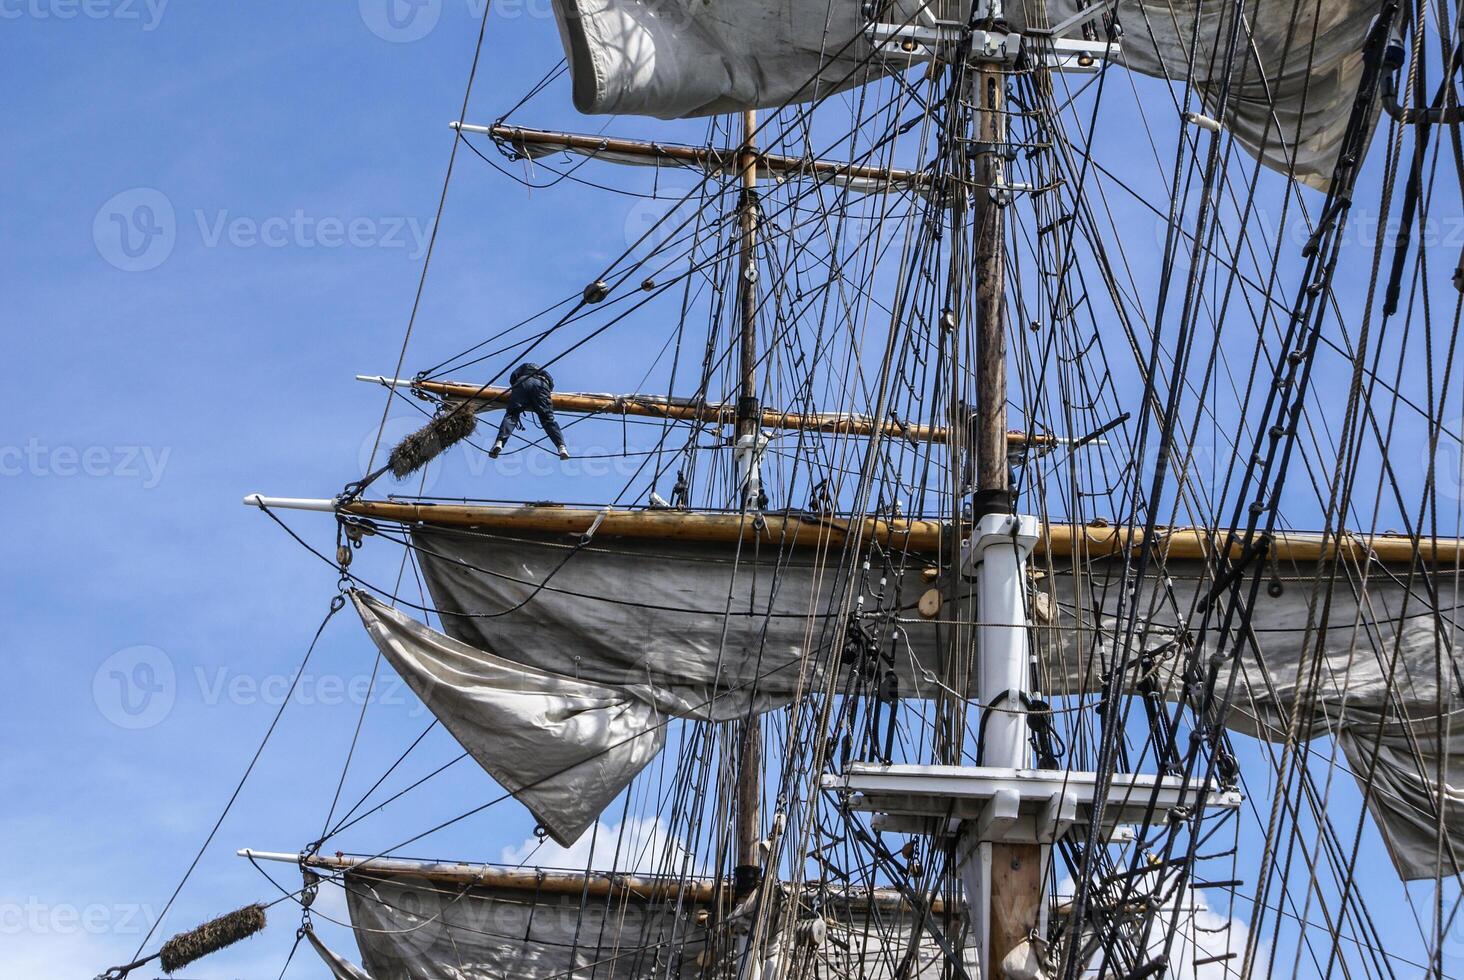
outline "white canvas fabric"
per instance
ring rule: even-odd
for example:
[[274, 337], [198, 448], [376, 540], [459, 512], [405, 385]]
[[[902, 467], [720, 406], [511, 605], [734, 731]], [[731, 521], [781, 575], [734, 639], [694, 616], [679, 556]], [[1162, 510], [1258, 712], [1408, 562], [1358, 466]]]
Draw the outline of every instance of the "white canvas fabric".
[[[731, 4], [700, 0], [555, 0], [554, 8], [571, 73], [575, 105], [582, 112], [681, 118], [806, 102], [910, 67], [903, 62], [872, 60], [859, 0], [740, 0]], [[1116, 12], [1125, 32], [1118, 62], [1133, 71], [1192, 84], [1215, 112], [1227, 67], [1232, 81], [1223, 121], [1244, 148], [1268, 165], [1314, 187], [1328, 185], [1362, 69], [1361, 48], [1378, 4], [1364, 0], [1248, 0], [1244, 10], [1244, 31], [1228, 63], [1231, 5], [1184, 0], [1119, 0]], [[1059, 24], [1079, 8], [1075, 0], [1013, 0], [1004, 6], [1012, 29]], [[885, 19], [898, 24], [915, 15], [915, 0], [901, 0]]]
[[[606, 539], [578, 549], [570, 539], [418, 527], [412, 537], [431, 595], [456, 648], [400, 624], [403, 649], [391, 654], [394, 664], [446, 677], [431, 661], [437, 650], [452, 649], [459, 659], [491, 650], [499, 662], [526, 665], [558, 682], [591, 684], [614, 709], [623, 733], [662, 714], [719, 721], [788, 704], [801, 691], [826, 689], [849, 672], [839, 661], [846, 629], [830, 589], [837, 575], [806, 548], [781, 555], [773, 548], [734, 563], [735, 546]], [[1453, 610], [1434, 610], [1420, 587], [1376, 568], [1340, 574], [1323, 633], [1306, 628], [1319, 588], [1313, 568], [1274, 569], [1281, 595], [1259, 595], [1233, 687], [1224, 671], [1216, 690], [1231, 692], [1224, 723], [1235, 731], [1268, 739], [1333, 737], [1366, 790], [1367, 805], [1403, 878], [1453, 874], [1455, 856], [1464, 857], [1464, 742], [1456, 718], [1461, 673], [1452, 651]], [[1048, 598], [1034, 605], [1034, 639], [1048, 700], [1097, 693], [1123, 644], [1115, 635], [1121, 558], [1082, 569], [1048, 567], [1033, 586]], [[1203, 563], [1174, 561], [1146, 578], [1134, 651], [1149, 657], [1148, 672], [1162, 696], [1173, 701], [1181, 692], [1189, 639], [1201, 622], [1196, 606], [1213, 586]], [[884, 640], [904, 698], [930, 697], [937, 689], [949, 640], [949, 607], [932, 622], [914, 612], [920, 594], [932, 587], [916, 562], [886, 584], [899, 610], [899, 634]], [[1433, 731], [1441, 710], [1444, 718], [1445, 767], [1444, 845], [1437, 834], [1437, 741]], [[500, 770], [517, 744], [494, 737], [474, 743]], [[588, 746], [606, 744], [596, 725], [572, 729]], [[606, 792], [625, 783], [607, 762], [599, 783]], [[433, 706], [472, 710], [483, 702], [440, 700]], [[639, 748], [626, 759], [638, 772], [649, 757]], [[1442, 690], [1435, 679], [1440, 650], [1445, 659]], [[1234, 648], [1206, 637], [1208, 653]], [[502, 711], [498, 717], [523, 725], [519, 715]], [[522, 771], [507, 776], [521, 786], [527, 781]], [[1132, 694], [1137, 672], [1125, 674]], [[591, 821], [587, 807], [576, 820]]]
[[[710, 907], [674, 893], [650, 899], [623, 892], [614, 896], [537, 893], [533, 888], [441, 883], [414, 876], [363, 871], [346, 874], [348, 907], [366, 969], [374, 980], [564, 980], [569, 977], [660, 978], [694, 978], [729, 975], [725, 960], [736, 948], [709, 946], [705, 927], [696, 920]], [[867, 902], [819, 895], [829, 939], [816, 949], [775, 935], [769, 942], [762, 974], [817, 978], [858, 975], [866, 980], [937, 980], [949, 974], [939, 946], [924, 927], [917, 934], [910, 910], [885, 907], [871, 913]], [[360, 975], [335, 973], [340, 980], [364, 980]]]
[[664, 727], [655, 706], [617, 690], [564, 677], [500, 658], [430, 629], [362, 592], [351, 594], [369, 634], [385, 658], [474, 759], [505, 788], [527, 806], [553, 838], [565, 847], [573, 843], [664, 745]]
[[674, 901], [641, 901], [625, 895], [614, 898], [561, 894], [537, 894], [531, 889], [443, 883], [410, 876], [388, 876], [354, 871], [345, 877], [348, 905], [366, 971], [373, 980], [524, 980], [581, 976], [611, 976], [628, 980], [701, 976], [696, 960], [703, 944], [704, 929], [694, 921], [695, 906]]
[[[507, 538], [424, 526], [413, 529], [412, 540], [446, 633], [466, 643], [554, 673], [631, 692], [678, 717], [723, 721], [774, 708], [825, 680], [821, 670], [844, 639], [844, 622], [829, 586], [838, 576], [835, 566], [819, 561], [808, 549], [779, 556], [775, 545], [738, 555], [735, 548], [677, 542], [613, 540], [577, 548], [572, 539], [524, 535]], [[911, 620], [884, 652], [900, 678], [900, 697], [932, 697], [945, 663], [942, 627], [919, 619], [914, 606], [929, 587], [917, 562], [891, 582]]]
[[319, 938], [312, 929], [307, 928], [304, 932], [305, 937], [324, 963], [333, 980], [373, 980], [370, 976], [358, 967], [328, 948]]

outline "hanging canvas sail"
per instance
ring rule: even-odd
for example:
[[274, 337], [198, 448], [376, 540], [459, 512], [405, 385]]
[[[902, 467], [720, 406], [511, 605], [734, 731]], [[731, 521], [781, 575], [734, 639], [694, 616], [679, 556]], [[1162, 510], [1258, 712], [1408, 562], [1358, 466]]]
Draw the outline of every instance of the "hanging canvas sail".
[[[451, 880], [373, 868], [349, 871], [344, 878], [351, 921], [371, 980], [448, 976], [463, 980], [497, 980], [509, 977], [527, 980], [589, 976], [657, 980], [729, 975], [742, 942], [736, 927], [719, 942], [708, 924], [714, 916], [750, 925], [747, 906], [734, 905], [724, 884], [706, 879], [606, 876], [545, 872], [514, 881], [486, 869], [479, 877]], [[857, 977], [861, 980], [934, 980], [947, 975], [946, 961], [931, 929], [898, 894], [888, 889], [854, 890], [808, 885], [796, 912], [771, 940], [761, 975], [819, 978]], [[337, 978], [363, 980], [351, 966], [313, 940]], [[784, 908], [794, 890], [786, 886], [771, 892], [772, 905]]]
[[[562, 537], [529, 534], [508, 536], [420, 525], [411, 532], [433, 600], [448, 634], [470, 645], [571, 678], [633, 692], [674, 716], [724, 722], [780, 706], [817, 681], [813, 673], [827, 658], [808, 654], [844, 644], [847, 634], [831, 588], [837, 580], [830, 563], [838, 560], [815, 553], [779, 554], [776, 547], [710, 547], [700, 542], [609, 539], [582, 544]], [[887, 660], [899, 676], [901, 697], [932, 697], [946, 660], [934, 638], [939, 625], [918, 618], [914, 606], [932, 584], [924, 582], [925, 561], [917, 559], [888, 587], [901, 595], [912, 620]]]
[[[807, 102], [912, 66], [909, 58], [873, 57], [860, 4], [799, 0], [753, 0], [730, 4], [685, 0], [558, 0], [554, 3], [579, 111], [679, 118]], [[1268, 165], [1313, 186], [1327, 186], [1363, 69], [1362, 45], [1378, 5], [1361, 0], [1317, 4], [1285, 0], [1261, 0], [1246, 4], [1234, 56], [1227, 59], [1234, 5], [1150, 0], [1120, 0], [1115, 16], [1125, 31], [1114, 52], [1125, 67], [1149, 75], [1193, 84], [1209, 109], [1217, 112], [1224, 78], [1230, 85], [1223, 121], [1244, 147]], [[1007, 2], [1004, 15], [1016, 33], [1062, 23], [1085, 7], [1072, 0]], [[893, 24], [934, 22], [941, 15], [941, 6], [902, 0], [880, 16]], [[1095, 18], [1107, 5], [1091, 5]]]
[[640, 770], [659, 753], [665, 738], [655, 705], [612, 688], [581, 681], [497, 657], [425, 627], [362, 592], [352, 592], [354, 603], [379, 651], [457, 740], [502, 786], [523, 801], [554, 839], [565, 845], [573, 843]]
[[646, 900], [622, 890], [613, 895], [581, 886], [579, 893], [552, 892], [542, 889], [449, 882], [364, 871], [345, 876], [348, 904], [366, 972], [375, 980], [447, 976], [470, 980], [486, 980], [511, 977], [540, 978], [601, 975], [628, 978], [700, 977], [698, 958], [706, 930], [696, 921], [697, 905], [669, 892]]
[[[596, 778], [547, 782], [579, 799], [569, 826], [585, 827], [660, 747], [655, 719], [662, 714], [721, 721], [776, 708], [826, 681], [829, 667], [840, 664], [847, 632], [828, 594], [823, 562], [814, 555], [770, 555], [737, 563], [735, 545], [602, 539], [585, 548], [560, 538], [418, 525], [411, 536], [448, 638], [370, 600], [357, 599], [374, 637], [414, 688], [429, 691], [433, 711], [491, 712], [492, 721], [443, 718], [451, 731], [472, 723], [492, 730], [528, 712], [499, 707], [494, 699], [432, 694], [432, 684], [467, 674], [435, 663], [437, 657], [529, 667], [556, 686], [585, 685], [596, 707], [617, 719], [618, 742], [600, 722], [564, 730], [583, 739], [568, 755], [595, 761]], [[1432, 877], [1441, 849], [1446, 867], [1464, 866], [1464, 762], [1464, 732], [1456, 731], [1458, 678], [1451, 669], [1439, 687], [1433, 670], [1438, 642], [1448, 643], [1449, 622], [1422, 590], [1378, 565], [1364, 564], [1342, 573], [1331, 606], [1330, 629], [1319, 652], [1307, 616], [1322, 584], [1296, 565], [1274, 572], [1277, 595], [1262, 594], [1247, 629], [1254, 641], [1232, 689], [1224, 666], [1215, 690], [1233, 692], [1223, 720], [1233, 730], [1275, 742], [1329, 736], [1338, 741], [1402, 878]], [[1203, 620], [1199, 605], [1213, 587], [1213, 573], [1201, 560], [1169, 560], [1119, 620], [1121, 562], [1072, 565], [1070, 557], [1043, 575], [1032, 628], [1049, 699], [1099, 693], [1124, 644], [1124, 623], [1139, 616], [1131, 653], [1144, 661], [1124, 674], [1127, 694], [1147, 679], [1153, 694], [1171, 702], [1181, 697], [1190, 647]], [[940, 688], [942, 634], [954, 622], [948, 609], [927, 620], [917, 610], [918, 598], [932, 588], [917, 560], [887, 588], [900, 608], [898, 635], [886, 638], [901, 697], [930, 697]], [[516, 765], [505, 785], [512, 789], [548, 774], [547, 763], [470, 730], [464, 742], [492, 773]], [[1436, 778], [1440, 744], [1445, 747], [1445, 839], [1439, 843]], [[648, 732], [645, 743], [612, 759], [637, 724]], [[538, 815], [546, 811], [541, 793], [518, 794]], [[1199, 659], [1225, 647], [1211, 631]], [[961, 619], [976, 619], [963, 600]], [[550, 696], [536, 687], [527, 697]]]
[[302, 931], [305, 938], [320, 957], [334, 980], [371, 980], [373, 979], [358, 967], [326, 946], [319, 938], [313, 928], [307, 928]]

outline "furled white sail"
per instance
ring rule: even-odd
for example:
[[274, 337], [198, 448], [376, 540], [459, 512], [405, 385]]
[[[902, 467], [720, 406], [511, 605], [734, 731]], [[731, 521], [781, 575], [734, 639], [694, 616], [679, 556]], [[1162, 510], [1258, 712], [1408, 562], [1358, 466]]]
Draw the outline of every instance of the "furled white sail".
[[[901, 60], [871, 60], [860, 4], [852, 0], [742, 0], [736, 3], [708, 3], [703, 0], [557, 0], [554, 5], [580, 111], [678, 118], [804, 102], [910, 67]], [[1192, 83], [1213, 111], [1228, 68], [1232, 80], [1224, 121], [1242, 145], [1267, 165], [1320, 188], [1329, 181], [1361, 73], [1363, 40], [1378, 4], [1355, 0], [1313, 3], [1296, 0], [1252, 0], [1244, 5], [1244, 23], [1234, 57], [1226, 61], [1233, 4], [1202, 4], [1195, 0], [1118, 0], [1116, 13], [1124, 31], [1119, 62], [1144, 74]], [[1084, 6], [1075, 0], [1013, 0], [1004, 5], [1006, 17], [1015, 31], [1058, 24]], [[914, 0], [900, 0], [882, 18], [893, 23], [916, 22], [920, 12]], [[950, 16], [965, 21], [965, 7], [946, 3]]]
[[697, 958], [705, 942], [705, 930], [696, 920], [697, 905], [672, 895], [643, 900], [623, 892], [614, 896], [537, 892], [532, 888], [512, 888], [355, 872], [345, 876], [348, 905], [365, 969], [373, 980], [414, 980], [439, 977], [461, 980], [609, 976], [628, 980], [701, 976]]
[[[466, 643], [563, 676], [631, 691], [677, 716], [722, 722], [780, 706], [818, 680], [814, 674], [832, 645], [842, 646], [846, 633], [833, 591], [837, 558], [822, 559], [811, 549], [780, 555], [773, 546], [744, 548], [677, 541], [612, 539], [581, 545], [568, 537], [527, 534], [508, 537], [423, 525], [412, 530], [412, 541], [446, 633]], [[914, 604], [932, 584], [924, 582], [925, 563], [916, 559], [888, 584], [892, 594], [899, 589], [912, 621], [903, 628], [907, 638], [891, 650], [902, 697], [933, 697], [946, 660], [939, 625], [919, 619]]]
[[[367, 870], [350, 872], [344, 877], [351, 920], [369, 980], [418, 980], [441, 977], [457, 980], [545, 980], [578, 976], [660, 980], [728, 975], [741, 941], [736, 920], [743, 917], [723, 906], [727, 896], [718, 884], [704, 880], [635, 880], [652, 887], [619, 886], [622, 876], [547, 874], [553, 886], [445, 880]], [[822, 927], [811, 941], [798, 927], [768, 937], [763, 975], [854, 980], [937, 980], [949, 973], [942, 949], [905, 903], [887, 893], [854, 890], [841, 894], [810, 888], [810, 897], [817, 897]], [[312, 939], [339, 980], [365, 980], [359, 971]], [[709, 912], [724, 917], [725, 929], [708, 934]], [[810, 921], [812, 905], [803, 902], [799, 920]], [[786, 886], [774, 897], [780, 902], [789, 900]]]
[[[412, 539], [448, 638], [367, 599], [357, 602], [388, 658], [490, 772], [496, 772], [542, 819], [556, 794], [578, 798], [573, 820], [562, 817], [556, 836], [587, 824], [659, 747], [657, 719], [666, 715], [717, 720], [778, 707], [828, 679], [823, 671], [840, 662], [848, 622], [830, 607], [833, 576], [811, 551], [735, 559], [735, 545], [605, 539], [584, 547], [562, 537], [489, 534], [419, 525]], [[1330, 736], [1339, 743], [1402, 877], [1425, 878], [1464, 862], [1464, 742], [1450, 610], [1436, 611], [1416, 583], [1366, 566], [1340, 572], [1325, 632], [1307, 626], [1320, 585], [1306, 569], [1274, 569], [1280, 595], [1260, 595], [1225, 719], [1227, 727], [1276, 742]], [[1048, 699], [1099, 692], [1116, 655], [1117, 568], [1098, 561], [1077, 569], [1052, 567], [1036, 588], [1047, 597], [1034, 604], [1035, 631]], [[1202, 620], [1196, 607], [1213, 586], [1204, 563], [1174, 561], [1148, 579], [1137, 606], [1142, 627], [1132, 649], [1145, 655], [1157, 695], [1173, 700], [1183, 688], [1187, 647]], [[917, 561], [885, 586], [906, 614], [898, 616], [899, 636], [885, 638], [904, 698], [934, 694], [951, 625], [949, 610], [927, 622], [912, 608], [928, 584]], [[506, 703], [522, 695], [533, 705], [571, 696], [596, 722], [575, 725]], [[493, 672], [531, 668], [537, 687], [510, 679], [487, 686], [478, 680], [479, 659]], [[583, 741], [552, 759], [539, 750], [550, 733]], [[1444, 800], [1438, 800], [1439, 745], [1444, 746]], [[1234, 649], [1209, 635], [1207, 650]], [[1125, 675], [1130, 694], [1140, 672], [1131, 668]], [[575, 763], [589, 767], [583, 780], [573, 775]], [[1230, 690], [1224, 670], [1216, 691]], [[1443, 806], [1443, 841], [1436, 830]]]

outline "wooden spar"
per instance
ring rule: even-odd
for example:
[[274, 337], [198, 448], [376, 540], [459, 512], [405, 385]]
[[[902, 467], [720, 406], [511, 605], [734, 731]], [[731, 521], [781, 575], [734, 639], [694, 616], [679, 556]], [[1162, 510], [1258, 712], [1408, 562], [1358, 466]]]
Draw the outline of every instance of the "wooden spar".
[[1005, 73], [999, 66], [976, 71], [974, 101], [978, 106], [978, 146], [984, 147], [975, 159], [975, 186], [986, 191], [974, 196], [976, 297], [976, 365], [977, 409], [975, 423], [976, 482], [979, 490], [1007, 492], [1009, 488], [1008, 441], [1004, 438], [1007, 426], [1005, 279], [1005, 206], [993, 200], [1002, 179], [1001, 162], [995, 148], [1006, 145], [1004, 94]]
[[[727, 543], [758, 538], [767, 543], [806, 547], [844, 543], [853, 524], [846, 518], [797, 513], [764, 512], [762, 530], [755, 528], [753, 517], [727, 512], [574, 508], [555, 505], [497, 505], [357, 500], [332, 508], [330, 501], [277, 500], [250, 495], [244, 503], [293, 509], [332, 510], [350, 516], [407, 524], [417, 523], [474, 528], [491, 531], [582, 535], [598, 524], [595, 537]], [[1338, 556], [1356, 563], [1370, 558], [1386, 564], [1406, 564], [1418, 560], [1438, 568], [1464, 565], [1464, 538], [1417, 539], [1399, 535], [1346, 533], [1339, 543], [1334, 537], [1325, 544], [1316, 533], [1281, 532], [1274, 535], [1274, 552], [1278, 563], [1305, 563]], [[1144, 540], [1143, 529], [1096, 524], [1052, 524], [1045, 527], [1034, 552], [1060, 558], [1113, 556], [1138, 547]], [[937, 553], [948, 523], [925, 519], [888, 520], [865, 518], [862, 538], [917, 553]], [[1172, 560], [1200, 560], [1212, 557], [1227, 533], [1187, 527], [1159, 527], [1155, 533], [1160, 540], [1159, 557]], [[1235, 542], [1230, 549], [1231, 558], [1241, 557], [1242, 546]]]
[[[743, 514], [758, 511], [760, 479], [755, 477], [760, 465], [761, 413], [758, 401], [756, 317], [758, 302], [756, 249], [759, 211], [755, 146], [756, 114], [752, 109], [743, 112], [743, 143], [740, 163], [741, 195], [739, 201], [739, 337], [740, 396], [737, 414], [738, 444], [746, 459], [743, 493]], [[736, 780], [736, 863], [742, 873], [762, 868], [757, 844], [761, 838], [761, 746], [762, 734], [760, 718], [750, 711], [747, 717], [734, 726], [739, 740]]]
[[[305, 860], [308, 867], [332, 871], [346, 871], [384, 877], [413, 877], [454, 885], [473, 884], [496, 888], [521, 890], [532, 893], [537, 890], [543, 894], [602, 897], [627, 894], [647, 899], [660, 899], [682, 896], [694, 902], [705, 903], [715, 900], [719, 889], [726, 886], [712, 879], [700, 878], [677, 879], [627, 875], [601, 875], [514, 868], [472, 863], [424, 861], [377, 857], [330, 856], [317, 854]], [[288, 855], [292, 864], [298, 862], [298, 855]], [[240, 851], [241, 855], [257, 857], [263, 856]]]
[[[316, 854], [304, 859], [306, 867], [334, 873], [351, 872], [384, 878], [409, 877], [459, 886], [474, 885], [534, 894], [603, 897], [630, 895], [654, 901], [682, 897], [694, 903], [711, 903], [731, 887], [723, 880], [701, 877], [682, 878], [604, 873], [586, 873], [500, 866], [477, 863], [415, 860], [402, 858]], [[835, 899], [849, 906], [870, 906], [892, 910], [910, 907], [899, 891], [891, 888], [861, 889], [832, 889]], [[267, 852], [240, 849], [237, 855], [257, 861], [300, 864], [300, 854]], [[931, 911], [943, 912], [943, 903], [937, 897]], [[831, 889], [823, 885], [821, 894], [828, 895]]]
[[[649, 164], [673, 163], [690, 166], [709, 172], [743, 170], [744, 148], [723, 149], [651, 142], [595, 135], [584, 135], [523, 128], [503, 125], [477, 126], [454, 123], [459, 131], [486, 135], [530, 158], [559, 150], [567, 150], [608, 159], [629, 158]], [[773, 177], [810, 177], [829, 180], [854, 179], [881, 182], [913, 189], [931, 186], [931, 175], [916, 170], [877, 167], [759, 152], [755, 151], [755, 170], [748, 175], [754, 179]]]
[[[761, 426], [761, 415], [758, 401], [757, 368], [758, 363], [756, 334], [758, 299], [757, 279], [758, 265], [756, 256], [759, 206], [758, 202], [754, 136], [756, 129], [755, 111], [747, 110], [743, 114], [743, 143], [740, 167], [741, 193], [738, 205], [740, 234], [738, 272], [739, 326], [739, 401], [736, 418], [739, 439], [756, 440]], [[756, 506], [755, 496], [748, 505]]]
[[[982, 499], [998, 494], [1010, 502], [1007, 429], [1005, 225], [1005, 202], [995, 199], [1005, 181], [1000, 151], [1007, 146], [1006, 67], [1000, 60], [982, 60], [975, 70], [970, 101], [976, 112], [975, 186], [985, 191], [974, 196], [976, 296], [976, 364], [977, 406], [975, 447], [977, 487], [976, 518], [983, 516]], [[986, 935], [981, 967], [988, 980], [1004, 977], [1003, 961], [1038, 929], [1042, 898], [1042, 849], [1037, 843], [990, 842], [989, 871], [983, 893]], [[1026, 646], [1008, 652], [1004, 642], [991, 643], [991, 628], [978, 630], [979, 678], [990, 674], [1009, 695], [1027, 694]], [[1000, 760], [994, 765], [1030, 765], [1029, 735], [1024, 716], [1015, 714], [1016, 724], [1004, 726], [1002, 740], [987, 732], [982, 748]], [[983, 682], [982, 697], [987, 699], [991, 685]], [[989, 560], [980, 574], [992, 574]]]
[[[731, 425], [737, 421], [736, 405], [640, 394], [620, 395], [589, 393], [555, 392], [550, 397], [556, 411], [577, 414], [625, 415]], [[799, 413], [770, 408], [760, 408], [760, 425], [767, 429], [818, 431], [831, 434], [867, 437], [891, 432], [914, 443], [928, 442], [943, 443], [948, 439], [947, 427], [905, 423], [892, 418], [877, 424], [871, 416], [846, 413]], [[421, 380], [408, 381], [361, 375], [359, 379], [454, 401], [482, 402], [475, 410], [480, 412], [503, 408], [507, 403], [511, 389], [505, 386], [475, 385], [470, 383]], [[1012, 431], [1006, 435], [1010, 447], [1034, 446], [1053, 447], [1065, 441], [1055, 436]]]

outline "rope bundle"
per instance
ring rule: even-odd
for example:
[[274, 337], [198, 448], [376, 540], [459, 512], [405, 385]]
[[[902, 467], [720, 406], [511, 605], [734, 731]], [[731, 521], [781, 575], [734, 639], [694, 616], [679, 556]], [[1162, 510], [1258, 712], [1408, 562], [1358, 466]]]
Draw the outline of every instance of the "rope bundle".
[[393, 450], [387, 463], [396, 479], [402, 479], [415, 472], [452, 446], [472, 435], [477, 425], [477, 415], [464, 405], [455, 409], [434, 417], [427, 425], [403, 439]]
[[253, 904], [212, 920], [188, 932], [177, 935], [167, 941], [160, 950], [160, 963], [164, 972], [172, 973], [210, 954], [263, 930], [266, 924], [265, 907], [261, 904]]

